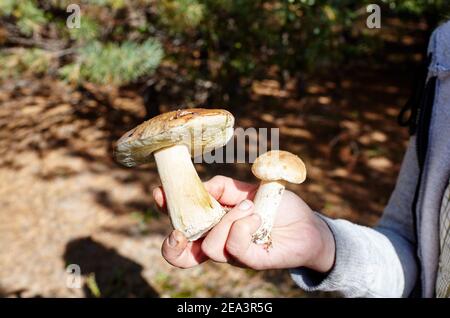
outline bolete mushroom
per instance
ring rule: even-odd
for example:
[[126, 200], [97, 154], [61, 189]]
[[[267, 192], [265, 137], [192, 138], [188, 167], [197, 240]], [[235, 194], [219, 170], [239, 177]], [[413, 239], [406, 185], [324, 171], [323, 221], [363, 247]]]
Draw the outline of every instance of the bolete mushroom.
[[253, 234], [253, 242], [260, 244], [264, 244], [271, 245], [271, 239], [270, 235], [277, 210], [284, 192], [286, 182], [298, 184], [302, 183], [306, 177], [306, 169], [302, 160], [295, 155], [287, 151], [273, 150], [260, 155], [254, 162], [252, 166], [252, 172], [261, 182], [254, 199], [255, 208], [255, 212], [259, 214], [261, 218], [261, 224], [257, 231]]
[[225, 145], [233, 135], [234, 116], [227, 111], [219, 109], [204, 109], [197, 108], [179, 110], [162, 114], [152, 118], [124, 134], [117, 142], [114, 150], [116, 160], [123, 165], [130, 167], [151, 161], [154, 156], [158, 171], [165, 194], [168, 210], [173, 227], [183, 233], [189, 241], [193, 241], [201, 237], [219, 221], [225, 213], [224, 208], [207, 192], [194, 167], [191, 157], [203, 154]]

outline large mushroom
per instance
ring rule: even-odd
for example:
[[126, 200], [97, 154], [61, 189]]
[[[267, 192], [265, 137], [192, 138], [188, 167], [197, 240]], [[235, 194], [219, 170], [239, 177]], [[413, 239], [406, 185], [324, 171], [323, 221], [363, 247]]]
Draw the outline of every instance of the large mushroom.
[[255, 212], [259, 214], [261, 218], [261, 224], [257, 231], [253, 234], [253, 242], [260, 244], [264, 244], [271, 245], [271, 239], [270, 235], [277, 210], [282, 198], [286, 182], [300, 184], [306, 179], [306, 169], [302, 160], [295, 155], [286, 151], [274, 150], [265, 153], [258, 157], [254, 162], [252, 166], [252, 172], [261, 182], [254, 199], [255, 208]]
[[209, 152], [226, 144], [233, 135], [234, 117], [227, 111], [219, 109], [204, 109], [197, 108], [179, 110], [159, 115], [143, 123], [126, 133], [118, 140], [114, 150], [116, 161], [128, 167], [149, 162], [154, 157], [166, 198], [168, 210], [173, 227], [183, 233], [189, 241], [193, 241], [201, 237], [219, 221], [225, 213], [224, 209], [206, 190], [194, 167], [191, 158]]

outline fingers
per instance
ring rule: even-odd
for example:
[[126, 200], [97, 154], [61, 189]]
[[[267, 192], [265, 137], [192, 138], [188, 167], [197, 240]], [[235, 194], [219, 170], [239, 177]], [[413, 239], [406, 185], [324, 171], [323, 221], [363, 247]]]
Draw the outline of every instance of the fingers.
[[[228, 262], [229, 256], [226, 248], [230, 230], [234, 228], [238, 221], [243, 220], [254, 222], [255, 218], [247, 219], [253, 212], [254, 204], [247, 199], [253, 199], [258, 186], [242, 182], [223, 176], [216, 176], [204, 184], [206, 188], [221, 204], [233, 206], [240, 202], [242, 203], [229, 212], [208, 234], [206, 238], [198, 240], [194, 242], [188, 242], [181, 232], [175, 230], [164, 242], [162, 248], [162, 254], [167, 261], [174, 266], [182, 268], [188, 268], [199, 264], [210, 258], [218, 262]], [[167, 210], [165, 196], [162, 187], [158, 187], [153, 190], [153, 197], [159, 209], [167, 214]], [[245, 241], [246, 247], [251, 243], [251, 236], [255, 232], [259, 225], [259, 218], [257, 215], [257, 225], [251, 225], [250, 228], [254, 228]]]
[[[254, 198], [258, 185], [246, 183], [223, 176], [216, 176], [204, 183], [205, 187], [210, 194], [223, 205], [233, 206], [246, 199], [252, 200]], [[154, 188], [152, 194], [157, 206], [162, 212], [167, 213], [166, 201], [163, 189], [161, 186]]]
[[197, 265], [203, 262], [208, 259], [206, 255], [202, 252], [201, 248], [202, 240], [198, 240], [194, 242], [188, 242], [184, 235], [179, 231], [175, 230], [164, 240], [162, 247], [162, 255], [168, 262], [174, 266], [181, 268], [189, 268]]
[[161, 186], [160, 186], [153, 188], [152, 194], [156, 204], [161, 211], [166, 210], [166, 203], [165, 196], [163, 190]]
[[252, 242], [252, 236], [260, 226], [261, 222], [260, 216], [256, 214], [252, 214], [234, 222], [230, 230], [225, 247], [228, 254], [232, 256], [236, 260], [243, 265], [247, 266], [254, 269], [261, 269], [260, 264], [257, 262], [260, 258], [258, 254], [263, 250], [263, 245], [257, 245]]
[[223, 176], [216, 176], [204, 183], [204, 184], [209, 193], [217, 200], [223, 205], [233, 206], [242, 201], [246, 199], [252, 200], [254, 198], [258, 185], [246, 183], [241, 181], [235, 180], [231, 178]]
[[225, 247], [228, 236], [233, 223], [240, 219], [244, 218], [252, 214], [254, 209], [253, 203], [249, 200], [244, 200], [238, 205], [226, 214], [219, 223], [214, 226], [210, 231], [203, 241], [201, 247], [203, 251], [208, 257], [217, 262], [225, 262], [230, 261], [226, 251]]

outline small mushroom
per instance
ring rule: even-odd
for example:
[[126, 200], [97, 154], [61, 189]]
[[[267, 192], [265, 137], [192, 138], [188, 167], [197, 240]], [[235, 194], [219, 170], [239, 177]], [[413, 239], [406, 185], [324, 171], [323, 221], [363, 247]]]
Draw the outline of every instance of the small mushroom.
[[255, 208], [255, 212], [259, 214], [261, 218], [261, 224], [259, 228], [253, 235], [253, 242], [259, 244], [267, 244], [268, 248], [271, 244], [271, 239], [270, 235], [276, 213], [284, 191], [286, 182], [298, 184], [302, 183], [306, 177], [306, 169], [302, 160], [292, 153], [285, 151], [274, 150], [265, 153], [258, 157], [254, 162], [252, 166], [252, 172], [261, 182], [254, 200]]
[[234, 117], [228, 111], [217, 109], [203, 109], [197, 108], [180, 110], [161, 114], [143, 123], [126, 133], [118, 140], [114, 150], [116, 161], [128, 167], [149, 162], [154, 157], [166, 198], [168, 210], [173, 227], [183, 233], [189, 241], [193, 241], [201, 237], [218, 222], [226, 212], [222, 206], [207, 192], [192, 163], [191, 156], [197, 156], [223, 146], [229, 141], [233, 134]]

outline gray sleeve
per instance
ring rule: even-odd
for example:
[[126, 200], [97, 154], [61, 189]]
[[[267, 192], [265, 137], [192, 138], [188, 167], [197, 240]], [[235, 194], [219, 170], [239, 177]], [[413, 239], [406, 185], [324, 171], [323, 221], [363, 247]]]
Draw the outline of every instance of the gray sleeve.
[[326, 275], [321, 275], [306, 268], [299, 268], [291, 270], [291, 275], [295, 282], [303, 289], [307, 291], [334, 291], [345, 297], [406, 297], [410, 295], [417, 279], [416, 245], [412, 221], [411, 207], [414, 195], [418, 174], [418, 169], [415, 145], [415, 137], [412, 137], [402, 165], [396, 186], [385, 209], [383, 216], [377, 226], [373, 228], [362, 226], [343, 220], [334, 220], [320, 215], [329, 226], [334, 236], [336, 244], [336, 252], [335, 263], [331, 271]]

